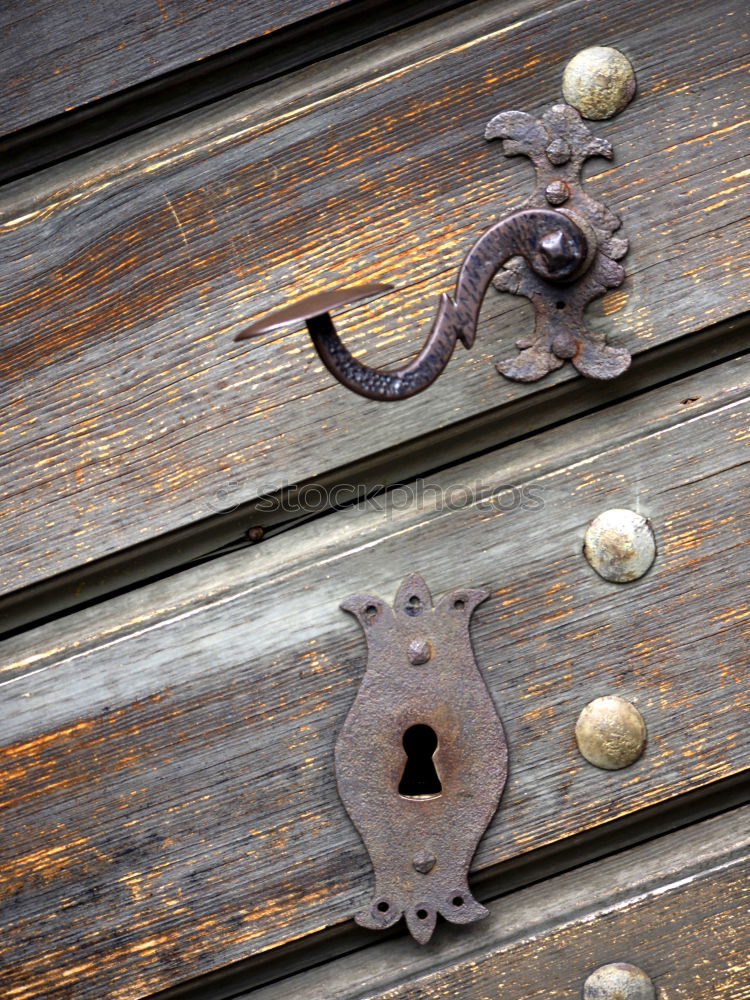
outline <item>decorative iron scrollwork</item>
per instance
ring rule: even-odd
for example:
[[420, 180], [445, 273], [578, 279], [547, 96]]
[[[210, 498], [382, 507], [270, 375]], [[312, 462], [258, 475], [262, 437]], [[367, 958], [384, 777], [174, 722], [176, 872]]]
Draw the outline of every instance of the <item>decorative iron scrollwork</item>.
[[308, 297], [272, 313], [235, 336], [235, 340], [248, 339], [291, 322], [305, 321], [315, 348], [329, 371], [343, 384], [364, 397], [387, 401], [407, 398], [426, 389], [444, 370], [458, 340], [468, 349], [474, 342], [481, 304], [492, 279], [497, 290], [529, 298], [536, 312], [533, 332], [517, 341], [519, 356], [497, 363], [497, 370], [510, 379], [527, 382], [538, 380], [569, 360], [583, 376], [610, 380], [629, 368], [631, 354], [623, 347], [608, 346], [604, 335], [585, 326], [583, 315], [590, 300], [621, 284], [625, 273], [618, 261], [627, 253], [628, 241], [613, 235], [620, 226], [619, 217], [584, 192], [581, 177], [582, 164], [591, 156], [613, 157], [611, 142], [593, 135], [573, 106], [558, 103], [538, 118], [523, 112], [509, 111], [496, 115], [487, 125], [485, 137], [502, 139], [505, 156], [527, 155], [536, 169], [536, 186], [522, 206], [496, 223], [475, 242], [463, 261], [453, 294], [442, 293], [431, 328], [418, 355], [404, 367], [388, 371], [372, 368], [355, 359], [339, 337], [329, 312], [333, 309], [388, 290], [393, 286], [379, 284], [337, 288]]
[[504, 730], [473, 656], [468, 625], [475, 608], [490, 595], [482, 589], [460, 589], [447, 594], [435, 605], [422, 577], [413, 573], [402, 582], [392, 608], [378, 597], [363, 593], [346, 599], [340, 606], [358, 618], [368, 644], [367, 670], [336, 744], [336, 771], [339, 794], [370, 855], [376, 877], [372, 902], [354, 917], [360, 925], [374, 929], [389, 928], [403, 916], [413, 937], [422, 944], [430, 939], [439, 913], [450, 922], [467, 924], [489, 913], [473, 896], [467, 884], [468, 869], [479, 840], [497, 808], [507, 778], [507, 747]]
[[608, 346], [603, 334], [593, 331], [584, 324], [583, 315], [589, 301], [622, 284], [626, 272], [618, 262], [627, 252], [628, 240], [612, 236], [620, 226], [620, 219], [603, 204], [590, 198], [582, 188], [581, 171], [585, 160], [596, 155], [612, 159], [612, 143], [593, 135], [574, 108], [563, 104], [551, 107], [539, 119], [522, 112], [504, 112], [492, 119], [484, 132], [487, 139], [501, 138], [505, 156], [526, 155], [536, 169], [536, 185], [523, 207], [530, 208], [545, 204], [556, 207], [588, 233], [591, 253], [583, 272], [576, 280], [550, 294], [549, 282], [540, 277], [521, 257], [505, 264], [493, 281], [494, 287], [501, 291], [528, 298], [535, 308], [536, 320], [533, 334], [516, 341], [521, 354], [516, 358], [496, 364], [498, 371], [510, 378], [521, 381], [535, 381], [570, 360], [582, 375], [598, 379], [613, 379], [629, 367], [631, 356], [625, 348]]

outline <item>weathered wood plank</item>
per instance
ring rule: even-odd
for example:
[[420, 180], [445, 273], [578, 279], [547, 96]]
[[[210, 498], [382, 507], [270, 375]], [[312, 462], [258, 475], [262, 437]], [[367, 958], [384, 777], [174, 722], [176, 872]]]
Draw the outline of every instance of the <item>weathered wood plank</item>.
[[276, 0], [272, 2], [225, 0], [219, 4], [198, 0], [98, 0], [94, 3], [43, 1], [30, 6], [26, 0], [5, 0], [0, 7], [0, 35], [3, 39], [3, 58], [0, 70], [0, 89], [4, 97], [0, 110], [0, 135], [72, 109], [206, 57], [340, 5], [342, 0]]
[[[243, 4], [238, 11], [235, 1], [212, 3], [210, 33], [202, 32], [208, 13], [190, 2], [193, 18], [169, 16], [134, 39], [132, 14], [143, 6], [142, 0], [132, 0], [116, 9], [110, 0], [88, 9], [86, 45], [78, 37], [82, 7], [65, 11], [62, 4], [36, 10], [36, 17], [17, 20], [17, 11], [4, 6], [7, 36], [12, 38], [11, 62], [24, 57], [13, 80], [4, 79], [9, 92], [27, 88], [22, 100], [3, 109], [16, 130], [0, 135], [0, 185], [215, 101], [432, 16], [456, 6], [456, 0], [402, 0], [397, 6], [388, 0], [309, 0], [295, 4]], [[103, 50], [97, 22], [113, 34], [123, 31], [128, 38]], [[38, 29], [64, 15], [68, 15], [53, 37], [40, 36]], [[513, 0], [513, 10], [526, 13], [540, 6], [541, 0]], [[34, 45], [29, 49], [27, 34], [36, 32]], [[247, 15], [259, 9], [262, 16], [251, 21]], [[233, 18], [232, 31], [227, 30], [226, 16]], [[510, 5], [506, 4], [508, 19], [514, 19]], [[184, 64], [198, 52], [199, 59]], [[186, 37], [192, 44], [179, 47]]]
[[630, 961], [652, 976], [659, 997], [739, 1000], [750, 995], [750, 809], [745, 807], [489, 903], [490, 917], [467, 934], [443, 927], [431, 947], [417, 950], [410, 940], [389, 941], [238, 998], [242, 1000], [277, 1000], [292, 996], [315, 1000], [352, 1000], [363, 997], [416, 998], [517, 1000], [523, 998], [579, 1000], [584, 979], [598, 966], [615, 961]]
[[[292, 76], [246, 93], [219, 107], [6, 188], [2, 201], [3, 337], [0, 353], [6, 423], [0, 434], [5, 503], [6, 561], [1, 588], [5, 593], [206, 518], [225, 502], [243, 503], [286, 482], [297, 482], [543, 390], [504, 382], [492, 362], [508, 354], [528, 318], [526, 305], [506, 296], [490, 295], [474, 351], [457, 355], [436, 388], [393, 409], [356, 398], [320, 370], [302, 332], [240, 348], [230, 338], [249, 318], [301, 289], [348, 279], [394, 280], [399, 292], [341, 317], [353, 348], [376, 364], [391, 364], [410, 354], [472, 238], [527, 192], [528, 170], [480, 137], [486, 120], [504, 106], [537, 109], [556, 98], [564, 60], [585, 43], [614, 42], [631, 55], [639, 76], [639, 97], [620, 117], [597, 128], [616, 143], [616, 162], [598, 174], [591, 189], [621, 215], [632, 245], [627, 286], [605, 299], [597, 324], [637, 352], [748, 308], [745, 137], [746, 46], [739, 9], [728, 0], [696, 7], [669, 0], [655, 19], [646, 0], [634, 0], [606, 9], [584, 1], [508, 24], [502, 10], [488, 0]], [[572, 377], [564, 371], [546, 385]]]
[[[356, 625], [337, 608], [340, 599], [365, 587], [390, 600], [404, 574], [420, 568], [437, 595], [463, 583], [491, 589], [493, 597], [476, 612], [474, 647], [508, 733], [511, 768], [505, 799], [477, 854], [476, 867], [485, 868], [747, 769], [748, 655], [750, 628], [746, 578], [750, 363], [740, 359], [447, 471], [411, 503], [395, 492], [386, 511], [349, 509], [221, 560], [4, 643], [0, 676], [4, 682], [2, 896], [0, 915], [8, 971], [4, 984], [15, 1000], [38, 996], [134, 998], [346, 919], [367, 900], [372, 880], [367, 857], [335, 793], [332, 746], [364, 668], [364, 645]], [[590, 570], [579, 552], [586, 521], [608, 506], [635, 506], [653, 519], [660, 555], [647, 577], [625, 588], [605, 583]], [[571, 733], [579, 710], [592, 697], [609, 691], [637, 703], [649, 727], [649, 746], [642, 761], [623, 773], [596, 772], [577, 755]], [[503, 511], [460, 502], [466, 488], [497, 490]], [[525, 487], [524, 505], [511, 510], [512, 486]]]
[[233, 508], [231, 483], [224, 500], [230, 507], [214, 517], [95, 562], [0, 598], [0, 639], [65, 612], [182, 569], [251, 545], [247, 530], [260, 531], [265, 539], [295, 528], [314, 517], [350, 502], [357, 496], [378, 495], [395, 484], [425, 476], [467, 457], [523, 438], [625, 398], [643, 394], [655, 386], [682, 379], [718, 362], [750, 352], [750, 313], [712, 326], [691, 341], [687, 352], [684, 337], [636, 357], [630, 369], [614, 382], [589, 382], [584, 393], [577, 381], [564, 382], [545, 390], [543, 396], [522, 397], [498, 410], [489, 410], [429, 435], [429, 446], [422, 437], [404, 441], [397, 447], [292, 486], [288, 491]]

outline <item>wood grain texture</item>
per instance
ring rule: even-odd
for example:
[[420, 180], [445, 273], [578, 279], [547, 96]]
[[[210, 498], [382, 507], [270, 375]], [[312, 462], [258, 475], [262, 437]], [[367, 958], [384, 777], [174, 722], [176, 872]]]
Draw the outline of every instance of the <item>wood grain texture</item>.
[[[332, 747], [364, 670], [365, 648], [359, 629], [337, 606], [344, 597], [366, 588], [390, 601], [404, 575], [418, 568], [437, 596], [462, 584], [489, 589], [493, 595], [476, 613], [472, 631], [475, 653], [505, 726], [510, 749], [510, 777], [505, 796], [474, 861], [476, 869], [486, 868], [749, 768], [747, 513], [750, 361], [739, 359], [491, 454], [438, 476], [413, 502], [395, 490], [386, 509], [351, 509], [9, 641], [2, 646], [3, 742], [2, 930], [8, 995], [13, 997], [134, 998], [347, 919], [370, 897], [372, 876], [366, 853], [335, 794]], [[580, 555], [587, 520], [610, 506], [636, 507], [654, 523], [660, 553], [649, 575], [628, 587], [604, 582]], [[650, 739], [644, 758], [625, 772], [601, 772], [586, 764], [576, 751], [572, 730], [579, 711], [593, 696], [613, 692], [634, 702], [646, 720]], [[500, 509], [465, 500], [467, 489], [496, 491]], [[526, 490], [513, 510], [511, 484]]]
[[169, 71], [338, 6], [343, 0], [222, 0], [221, 4], [205, 0], [61, 0], [4, 0], [0, 8], [0, 35], [3, 39], [3, 58], [0, 71], [0, 90], [4, 97], [0, 110], [0, 136], [147, 80]]
[[500, 898], [489, 905], [490, 917], [466, 936], [444, 927], [432, 947], [416, 950], [408, 940], [388, 941], [236, 999], [275, 1000], [294, 996], [314, 1000], [358, 1000], [362, 997], [418, 1000], [516, 1000], [524, 998], [579, 1000], [584, 979], [598, 966], [616, 961], [631, 961], [652, 977], [659, 997], [683, 1000], [746, 1000], [750, 993], [750, 812], [746, 806], [524, 890]]
[[[55, 114], [55, 100], [26, 108], [29, 117], [42, 119], [11, 133], [0, 134], [0, 185], [183, 114], [289, 72], [460, 5], [460, 0], [402, 0], [397, 6], [390, 0], [348, 0], [344, 3], [295, 3], [293, 15], [288, 4], [264, 5], [260, 28], [276, 15], [280, 26], [254, 37], [249, 24], [251, 38], [242, 38], [233, 31], [226, 48], [215, 52], [210, 46], [222, 40], [200, 34], [205, 15], [189, 21], [170, 18], [154, 33], [131, 44], [136, 50], [136, 64], [143, 59], [142, 45], [148, 52], [175, 41], [175, 35], [194, 33], [192, 40], [211, 54], [164, 72], [156, 58], [140, 78], [130, 69], [128, 46], [110, 47], [104, 56], [105, 65], [92, 65], [88, 48], [75, 43], [76, 9], [73, 13], [73, 27], [62, 30], [52, 53], [43, 39], [28, 61], [33, 66], [53, 58], [69, 57], [59, 75], [39, 74], [29, 81], [23, 75], [29, 65], [24, 66], [14, 85], [32, 82], [31, 101], [49, 88], [58, 97], [64, 89], [66, 112]], [[97, 12], [105, 23], [118, 16], [110, 2], [96, 5], [90, 0], [91, 36], [96, 34]], [[227, 9], [236, 11], [236, 4], [213, 0], [211, 14], [211, 25], [219, 25]], [[124, 70], [135, 85], [109, 93], [118, 83], [117, 70]], [[513, 0], [513, 7], [528, 10], [540, 5], [541, 0]], [[70, 106], [71, 92], [80, 100], [86, 94], [96, 95], [86, 103]], [[114, 77], [97, 78], [96, 69], [115, 71]], [[188, 58], [195, 53], [189, 46], [176, 57]], [[242, 4], [244, 15], [258, 4]], [[57, 4], [52, 12], [55, 17], [64, 5]], [[124, 6], [129, 13], [135, 3]], [[82, 83], [84, 95], [75, 86]], [[31, 18], [23, 23], [28, 30]]]
[[[699, 336], [674, 340], [635, 358], [628, 372], [612, 382], [589, 382], [582, 393], [580, 383], [573, 380], [545, 389], [542, 396], [522, 397], [497, 409], [486, 410], [469, 421], [460, 421], [428, 435], [405, 440], [398, 446], [290, 487], [288, 491], [228, 510], [202, 522], [88, 564], [0, 598], [1, 638], [53, 616], [119, 593], [120, 589], [155, 581], [155, 577], [249, 546], [247, 527], [260, 527], [266, 540], [359, 497], [382, 493], [390, 486], [429, 475], [435, 471], [488, 450], [539, 433], [562, 422], [597, 411], [619, 400], [642, 395], [654, 387], [681, 379], [727, 359], [750, 353], [750, 313], [703, 330]], [[292, 512], [288, 500], [301, 499]]]
[[631, 247], [625, 287], [605, 298], [593, 323], [637, 353], [748, 308], [746, 85], [741, 9], [727, 0], [698, 6], [669, 0], [653, 18], [651, 2], [632, 0], [603, 11], [599, 3], [576, 2], [508, 24], [499, 5], [488, 0], [234, 98], [221, 106], [8, 187], [0, 200], [2, 280], [0, 367], [6, 423], [0, 431], [6, 540], [5, 593], [203, 519], [290, 482], [300, 481], [524, 397], [531, 398], [572, 375], [567, 369], [535, 387], [506, 382], [493, 369], [530, 322], [527, 304], [491, 292], [473, 351], [457, 353], [436, 387], [393, 408], [354, 397], [323, 371], [302, 331], [235, 346], [231, 336], [260, 312], [306, 289], [351, 280], [392, 280], [399, 291], [339, 317], [353, 350], [377, 366], [401, 362], [416, 349], [440, 291], [451, 286], [458, 263], [475, 236], [528, 193], [530, 170], [481, 137], [486, 121], [501, 108], [539, 109], [557, 99], [565, 59], [583, 45], [608, 41], [621, 46], [638, 69], [639, 97], [621, 116], [595, 129], [615, 142], [616, 160], [595, 176], [589, 188], [622, 216]]

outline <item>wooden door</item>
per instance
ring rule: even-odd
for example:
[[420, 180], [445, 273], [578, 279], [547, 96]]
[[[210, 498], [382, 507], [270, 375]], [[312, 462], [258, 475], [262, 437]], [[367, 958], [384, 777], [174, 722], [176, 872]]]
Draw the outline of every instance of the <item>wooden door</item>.
[[[88, 1000], [148, 998], [499, 998], [579, 996], [595, 968], [624, 961], [644, 970], [661, 1000], [750, 997], [748, 902], [748, 444], [750, 433], [748, 309], [747, 12], [741, 3], [629, 0], [625, 3], [363, 3], [108, 3], [5, 7], [0, 206], [4, 526], [0, 656], [3, 790], [0, 895], [3, 997]], [[402, 579], [418, 570], [436, 597], [465, 585], [490, 591], [471, 621], [473, 651], [509, 740], [509, 784], [473, 860], [470, 885], [491, 916], [461, 928], [441, 922], [428, 946], [419, 947], [400, 924], [383, 934], [364, 930], [351, 920], [372, 898], [373, 866], [337, 794], [333, 749], [367, 664], [362, 630], [338, 606], [350, 593], [370, 592], [391, 603]], [[389, 282], [395, 291], [335, 314], [351, 352], [376, 368], [401, 365], [415, 353], [468, 248], [485, 229], [522, 204], [533, 186], [528, 164], [483, 138], [487, 121], [503, 110], [539, 113], [561, 99], [561, 73], [571, 57], [589, 45], [614, 45], [632, 61], [638, 94], [619, 115], [587, 125], [614, 147], [614, 158], [588, 162], [585, 189], [623, 220], [625, 282], [588, 307], [589, 324], [634, 357], [629, 371], [610, 381], [583, 379], [569, 363], [537, 382], [510, 381], [495, 369], [534, 322], [528, 301], [489, 289], [471, 351], [459, 347], [435, 385], [407, 401], [380, 403], [352, 394], [325, 370], [303, 329], [280, 329], [238, 344], [232, 338], [268, 310], [308, 291], [348, 283]], [[633, 509], [653, 526], [657, 555], [645, 576], [623, 584], [599, 576], [581, 551], [588, 523], [607, 509]], [[644, 754], [622, 770], [597, 769], [578, 752], [575, 723], [589, 701], [614, 694], [639, 709], [648, 733]]]

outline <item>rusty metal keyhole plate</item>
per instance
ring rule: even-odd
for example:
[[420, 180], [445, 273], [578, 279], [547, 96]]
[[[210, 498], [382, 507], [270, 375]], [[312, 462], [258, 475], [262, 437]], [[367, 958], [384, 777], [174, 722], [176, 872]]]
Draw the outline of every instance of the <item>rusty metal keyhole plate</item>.
[[474, 609], [490, 595], [484, 590], [460, 589], [446, 595], [435, 605], [422, 577], [414, 573], [403, 581], [392, 608], [378, 597], [362, 593], [348, 598], [340, 606], [355, 615], [363, 628], [368, 648], [367, 671], [336, 744], [336, 772], [340, 797], [367, 847], [375, 872], [375, 890], [370, 905], [354, 917], [360, 925], [375, 929], [387, 928], [404, 916], [411, 934], [422, 944], [431, 939], [438, 913], [452, 923], [470, 923], [488, 912], [472, 895], [467, 884], [468, 869], [479, 840], [496, 810], [507, 778], [507, 746], [503, 728], [473, 655], [468, 627]]

